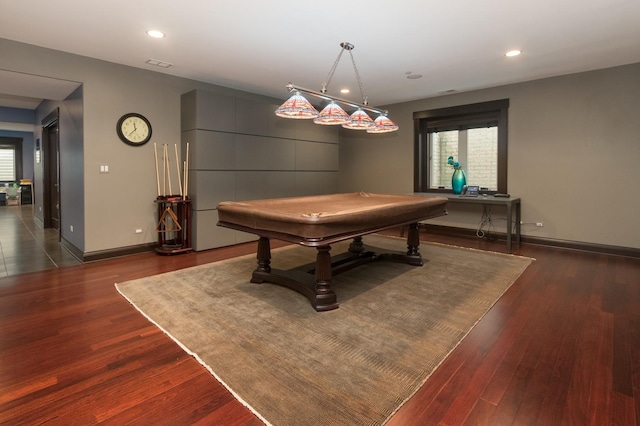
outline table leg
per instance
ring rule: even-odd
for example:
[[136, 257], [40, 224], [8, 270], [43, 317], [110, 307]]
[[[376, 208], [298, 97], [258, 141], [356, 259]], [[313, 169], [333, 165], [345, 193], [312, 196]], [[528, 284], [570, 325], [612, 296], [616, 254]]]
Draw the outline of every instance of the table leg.
[[335, 292], [332, 290], [330, 285], [332, 276], [332, 270], [331, 257], [329, 253], [331, 249], [329, 245], [317, 247], [317, 255], [315, 273], [316, 284], [315, 285], [315, 297], [312, 301], [313, 307], [318, 311], [324, 311], [334, 309], [338, 307], [337, 298]]
[[252, 283], [261, 283], [265, 281], [257, 277], [257, 273], [271, 273], [270, 261], [271, 257], [270, 248], [270, 242], [269, 238], [264, 237], [260, 237], [258, 242], [257, 255], [257, 267], [251, 280]]
[[419, 227], [418, 223], [412, 223], [409, 227], [407, 238], [407, 256], [409, 259], [408, 263], [415, 266], [419, 266], [424, 265], [419, 251], [420, 240], [419, 239]]
[[364, 251], [364, 247], [362, 235], [357, 237], [354, 237], [348, 249], [349, 252], [359, 254], [357, 253], [361, 253]]
[[419, 236], [419, 230], [418, 225], [419, 224], [415, 223], [410, 225], [408, 234], [407, 239], [407, 255], [413, 256], [414, 255], [419, 255], [419, 243], [420, 245]]
[[407, 238], [407, 250], [406, 254], [396, 253], [389, 253], [378, 256], [378, 258], [383, 258], [383, 257], [396, 262], [406, 263], [413, 266], [423, 266], [423, 261], [419, 249], [420, 242], [419, 237], [419, 228], [418, 223], [412, 223], [409, 227]]
[[337, 297], [335, 293], [331, 288], [332, 270], [331, 257], [329, 253], [331, 249], [329, 245], [317, 247], [317, 255], [314, 276], [296, 268], [287, 271], [272, 269], [270, 265], [271, 254], [269, 238], [260, 237], [258, 241], [257, 256], [257, 267], [253, 272], [250, 282], [256, 284], [271, 283], [287, 287], [300, 293], [307, 297], [316, 311], [325, 311], [338, 308]]

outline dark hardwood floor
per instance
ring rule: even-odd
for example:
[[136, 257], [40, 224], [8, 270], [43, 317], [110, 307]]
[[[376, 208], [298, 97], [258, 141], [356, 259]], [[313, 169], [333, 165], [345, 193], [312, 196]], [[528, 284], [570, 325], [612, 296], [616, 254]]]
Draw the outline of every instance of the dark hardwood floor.
[[[530, 245], [523, 245], [515, 253], [537, 259], [418, 391], [394, 416], [388, 425], [632, 425], [640, 423], [640, 260]], [[149, 253], [4, 277], [0, 281], [0, 424], [57, 425], [80, 424], [258, 425], [262, 423], [221, 385], [202, 366], [128, 304], [114, 289], [114, 283], [255, 252], [255, 243], [169, 257]], [[488, 250], [504, 252], [504, 243], [424, 234], [423, 239]]]

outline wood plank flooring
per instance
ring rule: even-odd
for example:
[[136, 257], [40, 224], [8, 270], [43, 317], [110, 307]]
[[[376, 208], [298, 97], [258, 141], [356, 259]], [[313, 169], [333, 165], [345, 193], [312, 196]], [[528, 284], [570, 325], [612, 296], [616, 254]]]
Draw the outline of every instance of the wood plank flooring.
[[[523, 245], [515, 253], [537, 259], [417, 392], [392, 418], [388, 425], [632, 425], [640, 423], [640, 260], [530, 245]], [[0, 278], [0, 424], [57, 425], [81, 424], [200, 425], [260, 425], [260, 421], [208, 373], [202, 366], [144, 318], [115, 291], [114, 283], [255, 252], [255, 243], [169, 257], [150, 253]], [[504, 252], [504, 243], [422, 234], [423, 239], [488, 250]]]

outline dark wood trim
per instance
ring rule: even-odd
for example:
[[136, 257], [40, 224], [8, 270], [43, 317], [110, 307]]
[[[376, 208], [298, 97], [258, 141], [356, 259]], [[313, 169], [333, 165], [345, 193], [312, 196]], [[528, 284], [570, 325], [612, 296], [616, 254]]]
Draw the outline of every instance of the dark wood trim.
[[440, 108], [414, 112], [413, 117], [414, 120], [419, 119], [441, 117], [450, 116], [471, 114], [507, 109], [509, 106], [509, 99], [497, 100], [477, 103], [464, 105]]
[[498, 162], [497, 174], [498, 186], [498, 192], [508, 193], [508, 175], [507, 177], [508, 166], [508, 100], [506, 100], [506, 106], [500, 109], [499, 115], [498, 136], [498, 144], [497, 148]]
[[[589, 243], [527, 236], [521, 236], [521, 243], [576, 250], [594, 253], [598, 253], [635, 258], [640, 258], [640, 249], [628, 247]], [[106, 250], [84, 253], [79, 250], [72, 244], [63, 238], [61, 242], [63, 246], [81, 261], [88, 262], [154, 251], [157, 243], [150, 243], [139, 245]], [[433, 234], [472, 238], [477, 239], [476, 229], [420, 223], [420, 230]], [[485, 235], [484, 239], [491, 241], [506, 241], [506, 233], [502, 232], [490, 232]], [[400, 231], [401, 236], [406, 233]]]
[[70, 242], [63, 237], [61, 237], [60, 240], [60, 245], [63, 247], [77, 259], [80, 261], [84, 260], [83, 259], [83, 252]]
[[148, 243], [132, 246], [97, 251], [85, 253], [63, 237], [60, 241], [61, 246], [62, 246], [81, 262], [89, 262], [114, 258], [137, 254], [151, 252], [157, 247], [157, 243]]
[[619, 256], [635, 258], [640, 258], [640, 249], [628, 247], [582, 242], [578, 242], [537, 237], [523, 236], [520, 240], [528, 244], [531, 244], [575, 250]]
[[418, 192], [418, 189], [422, 187], [423, 178], [422, 173], [426, 171], [426, 167], [421, 163], [425, 160], [426, 156], [422, 155], [422, 150], [427, 145], [422, 140], [422, 136], [424, 132], [422, 132], [422, 128], [423, 122], [419, 120], [414, 120], [414, 139], [415, 137], [414, 146], [414, 182], [413, 184], [414, 192]]
[[[629, 247], [617, 246], [574, 241], [528, 236], [521, 236], [521, 243], [574, 250], [596, 253], [634, 258], [640, 258], [640, 249]], [[428, 233], [453, 236], [477, 238], [475, 229], [440, 225], [426, 224], [422, 223], [419, 228]], [[485, 238], [489, 240], [493, 240], [506, 241], [506, 233], [502, 232], [492, 232], [487, 234]]]
[[80, 259], [84, 262], [88, 262], [113, 258], [142, 253], [151, 252], [157, 247], [157, 243], [149, 243], [138, 245], [118, 248], [84, 253], [83, 254]]
[[[43, 225], [46, 229], [52, 227], [52, 210], [51, 206], [52, 202], [51, 185], [51, 167], [56, 167], [55, 173], [57, 177], [58, 189], [58, 227], [59, 238], [61, 238], [61, 225], [62, 207], [60, 203], [60, 189], [59, 185], [60, 181], [59, 158], [60, 135], [59, 122], [59, 108], [55, 108], [41, 121], [42, 139], [42, 162], [43, 184]], [[53, 146], [49, 136], [49, 130], [52, 126], [57, 128], [57, 133], [55, 146]]]
[[53, 111], [47, 115], [42, 121], [41, 119], [41, 126], [44, 127], [50, 127], [50, 126], [55, 124], [59, 119], [59, 108], [55, 107]]
[[[452, 193], [452, 189], [441, 189], [429, 188], [428, 176], [429, 172], [428, 167], [429, 162], [424, 151], [428, 150], [426, 136], [429, 121], [460, 117], [467, 115], [490, 113], [497, 113], [498, 127], [498, 145], [497, 182], [498, 188], [497, 192], [508, 193], [508, 182], [507, 178], [508, 162], [508, 115], [509, 99], [496, 100], [472, 104], [413, 112], [414, 124], [414, 192], [431, 192]], [[497, 191], [489, 191], [486, 193], [494, 193]]]

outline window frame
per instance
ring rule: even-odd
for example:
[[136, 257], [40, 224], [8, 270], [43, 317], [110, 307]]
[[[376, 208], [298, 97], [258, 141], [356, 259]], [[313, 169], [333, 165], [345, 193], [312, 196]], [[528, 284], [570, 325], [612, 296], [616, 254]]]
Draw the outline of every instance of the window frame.
[[8, 180], [4, 180], [0, 181], [0, 184], [13, 183], [19, 183], [22, 178], [22, 148], [23, 140], [22, 138], [6, 137], [0, 137], [0, 149], [12, 149], [14, 152], [14, 164], [15, 180], [12, 181]]
[[508, 115], [509, 98], [492, 101], [413, 112], [414, 126], [414, 192], [454, 193], [451, 188], [429, 188], [429, 180], [430, 176], [428, 151], [428, 134], [431, 129], [438, 126], [449, 129], [456, 123], [463, 125], [481, 120], [497, 122], [498, 131], [497, 138], [497, 191], [482, 191], [489, 194], [498, 193], [508, 193], [507, 178]]

